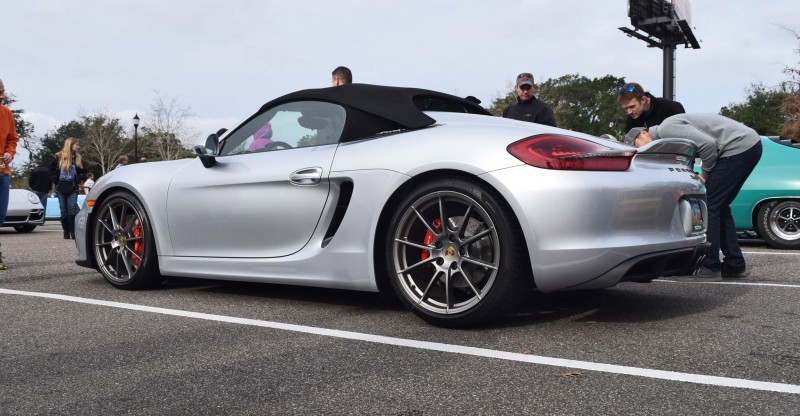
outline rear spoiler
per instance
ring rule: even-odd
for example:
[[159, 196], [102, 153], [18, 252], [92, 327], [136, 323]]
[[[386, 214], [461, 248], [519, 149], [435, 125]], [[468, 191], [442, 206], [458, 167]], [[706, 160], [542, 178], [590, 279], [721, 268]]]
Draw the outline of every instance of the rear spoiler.
[[673, 159], [688, 166], [693, 166], [697, 151], [697, 147], [695, 143], [687, 139], [672, 138], [655, 140], [648, 144], [637, 149], [638, 153], [635, 158], [644, 157], [648, 159]]

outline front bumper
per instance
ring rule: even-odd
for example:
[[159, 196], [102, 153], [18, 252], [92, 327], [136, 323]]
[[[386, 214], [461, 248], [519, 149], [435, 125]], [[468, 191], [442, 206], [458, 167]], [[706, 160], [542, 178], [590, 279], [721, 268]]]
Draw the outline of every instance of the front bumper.
[[77, 265], [89, 268], [94, 268], [89, 256], [87, 245], [88, 237], [86, 229], [91, 208], [84, 205], [75, 218], [75, 240], [78, 251], [75, 260]]
[[10, 210], [1, 226], [6, 227], [22, 225], [40, 225], [44, 224], [45, 220], [44, 210], [41, 207], [28, 210]]

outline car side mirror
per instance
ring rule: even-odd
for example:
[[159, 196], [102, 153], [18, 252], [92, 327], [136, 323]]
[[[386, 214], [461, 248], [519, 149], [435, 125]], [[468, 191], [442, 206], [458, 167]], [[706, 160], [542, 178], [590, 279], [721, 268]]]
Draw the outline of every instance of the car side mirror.
[[198, 145], [194, 147], [195, 153], [202, 163], [205, 168], [209, 168], [213, 167], [216, 163], [215, 155], [217, 154], [219, 143], [219, 139], [217, 134], [210, 134], [206, 140], [205, 145]]
[[212, 155], [216, 155], [219, 145], [219, 138], [217, 134], [212, 134], [207, 137], [205, 144], [206, 153]]

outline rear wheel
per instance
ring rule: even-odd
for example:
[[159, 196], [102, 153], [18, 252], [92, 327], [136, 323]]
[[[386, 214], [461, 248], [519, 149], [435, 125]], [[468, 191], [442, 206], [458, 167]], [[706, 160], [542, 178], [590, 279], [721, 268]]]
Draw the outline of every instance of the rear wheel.
[[36, 227], [36, 225], [32, 225], [29, 224], [25, 225], [20, 225], [14, 226], [14, 228], [17, 232], [24, 233], [32, 232]]
[[772, 247], [783, 249], [800, 249], [800, 201], [792, 200], [775, 200], [765, 203], [759, 210], [757, 221], [757, 226], [760, 236]]
[[158, 269], [156, 248], [151, 226], [143, 206], [135, 197], [125, 192], [117, 192], [106, 199], [99, 208], [92, 230], [91, 241], [98, 269], [106, 280], [116, 287], [124, 289], [137, 289], [153, 287], [161, 283], [162, 279]]
[[499, 317], [518, 303], [525, 291], [526, 274], [523, 265], [527, 258], [519, 231], [510, 212], [494, 194], [475, 182], [453, 178], [439, 180], [420, 186], [409, 194], [396, 209], [391, 221], [386, 243], [386, 262], [392, 287], [407, 307], [429, 323], [447, 327], [462, 327], [478, 325]]

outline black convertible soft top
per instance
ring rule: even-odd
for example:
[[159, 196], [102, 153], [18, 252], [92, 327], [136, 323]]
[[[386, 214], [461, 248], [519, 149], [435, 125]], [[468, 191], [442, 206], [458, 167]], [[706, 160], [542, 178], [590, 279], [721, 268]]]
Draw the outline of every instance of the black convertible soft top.
[[[429, 126], [437, 122], [422, 111], [438, 111], [468, 113], [486, 115], [492, 115], [474, 101], [443, 93], [424, 89], [384, 86], [365, 84], [350, 84], [344, 86], [302, 90], [282, 96], [267, 103], [261, 108], [261, 112], [280, 104], [296, 101], [313, 100], [330, 102], [345, 106], [350, 113], [354, 109], [359, 113], [378, 117], [396, 127], [412, 130]], [[354, 136], [362, 136], [367, 132], [361, 131]]]

